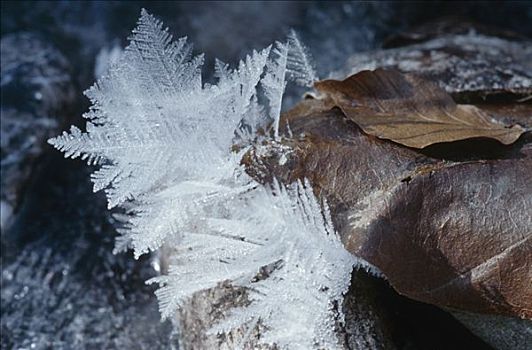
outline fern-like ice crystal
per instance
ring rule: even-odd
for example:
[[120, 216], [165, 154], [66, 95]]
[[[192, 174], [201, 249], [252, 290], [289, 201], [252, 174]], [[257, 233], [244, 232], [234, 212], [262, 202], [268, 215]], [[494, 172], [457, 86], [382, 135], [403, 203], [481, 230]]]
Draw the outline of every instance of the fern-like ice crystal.
[[[327, 206], [316, 199], [309, 183], [300, 183], [286, 188], [276, 183], [266, 188], [246, 175], [240, 165], [241, 156], [257, 139], [254, 132], [273, 123], [273, 138], [278, 139], [282, 97], [288, 77], [308, 86], [316, 77], [304, 48], [294, 33], [290, 34], [288, 41], [254, 52], [232, 68], [220, 61], [216, 62], [217, 84], [203, 84], [201, 77], [202, 56], [194, 56], [185, 37], [174, 41], [161, 22], [143, 10], [128, 46], [109, 70], [86, 94], [92, 102], [91, 109], [83, 116], [87, 119], [86, 133], [73, 126], [69, 132], [48, 141], [71, 158], [80, 157], [100, 167], [91, 175], [95, 191], [105, 190], [110, 208], [120, 207], [117, 217], [122, 221], [116, 251], [132, 248], [136, 257], [166, 245], [174, 250], [168, 275], [150, 280], [162, 286], [157, 292], [163, 317], [172, 317], [195, 293], [214, 287], [223, 281], [248, 289], [251, 300], [250, 305], [231, 312], [210, 331], [223, 333], [238, 328], [252, 329], [260, 324], [264, 330], [261, 342], [292, 349], [333, 348], [339, 343], [333, 332], [335, 323], [343, 318], [337, 310], [348, 287], [354, 259], [343, 247], [331, 223]], [[266, 267], [270, 272], [265, 278], [257, 279], [256, 275]], [[232, 146], [236, 139], [240, 139], [239, 152], [234, 152]], [[259, 96], [266, 96], [267, 104], [261, 105]]]

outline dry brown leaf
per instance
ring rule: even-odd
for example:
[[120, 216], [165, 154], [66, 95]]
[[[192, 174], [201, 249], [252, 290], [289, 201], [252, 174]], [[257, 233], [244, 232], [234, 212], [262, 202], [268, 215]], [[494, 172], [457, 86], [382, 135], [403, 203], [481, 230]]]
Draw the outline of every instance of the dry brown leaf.
[[244, 160], [249, 174], [266, 183], [274, 177], [287, 184], [302, 178], [310, 179], [316, 191], [328, 199], [334, 222], [348, 250], [379, 268], [398, 292], [414, 299], [444, 307], [480, 313], [499, 314], [532, 319], [532, 215], [530, 209], [532, 205], [532, 150], [529, 137], [511, 146], [506, 146], [505, 159], [452, 162], [431, 158], [413, 150], [367, 136], [338, 110], [321, 101], [310, 100], [284, 116], [284, 124], [289, 124], [294, 138], [285, 138], [281, 147], [276, 143], [262, 145], [260, 150], [252, 150]]
[[414, 148], [423, 148], [431, 144], [483, 137], [492, 138], [506, 145], [515, 142], [525, 130], [520, 125], [508, 126], [496, 121], [487, 113], [472, 105], [457, 105], [448, 94], [436, 85], [412, 74], [403, 74], [393, 70], [378, 69], [374, 71], [362, 71], [342, 81], [328, 80], [318, 82], [314, 85], [320, 92], [331, 98], [347, 117], [361, 127], [366, 133]]

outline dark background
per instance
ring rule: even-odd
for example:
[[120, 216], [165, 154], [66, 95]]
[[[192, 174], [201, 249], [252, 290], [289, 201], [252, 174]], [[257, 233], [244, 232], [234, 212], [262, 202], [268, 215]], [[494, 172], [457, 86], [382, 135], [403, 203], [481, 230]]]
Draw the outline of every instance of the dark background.
[[[169, 323], [160, 323], [152, 287], [144, 286], [144, 281], [154, 275], [154, 257], [145, 257], [136, 262], [130, 254], [112, 255], [114, 227], [102, 193], [93, 194], [89, 176], [90, 170], [83, 162], [65, 160], [59, 152], [45, 145], [33, 168], [31, 177], [24, 187], [23, 199], [13, 225], [2, 233], [1, 347], [7, 349], [72, 349], [152, 349], [176, 347], [175, 336]], [[262, 48], [285, 36], [289, 28], [295, 28], [314, 57], [320, 77], [326, 77], [329, 72], [342, 68], [346, 58], [353, 53], [382, 47], [389, 37], [409, 28], [443, 17], [457, 17], [514, 32], [521, 37], [532, 37], [532, 7], [529, 2], [490, 1], [474, 2], [209, 2], [82, 2], [60, 1], [56, 2], [2, 1], [1, 6], [1, 39], [16, 33], [31, 32], [57, 48], [68, 59], [75, 99], [62, 121], [61, 131], [71, 124], [83, 126], [81, 115], [88, 107], [88, 102], [81, 93], [93, 83], [96, 57], [102, 48], [123, 47], [143, 7], [163, 21], [175, 37], [188, 36], [197, 51], [206, 53], [205, 77], [209, 81], [214, 57], [233, 64], [252, 49]], [[401, 326], [396, 340], [399, 347], [405, 349], [435, 349], [488, 348], [448, 315], [430, 306], [412, 302], [396, 295], [383, 301], [393, 308]], [[28, 101], [2, 92], [2, 106], [24, 109]]]

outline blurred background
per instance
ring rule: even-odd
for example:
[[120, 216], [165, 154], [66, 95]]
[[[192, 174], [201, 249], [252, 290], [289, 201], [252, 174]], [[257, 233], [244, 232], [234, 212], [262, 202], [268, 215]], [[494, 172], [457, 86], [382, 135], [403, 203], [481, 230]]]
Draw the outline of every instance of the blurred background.
[[[93, 194], [89, 177], [90, 169], [81, 161], [68, 161], [44, 142], [47, 138], [58, 134], [72, 124], [83, 127], [82, 113], [88, 109], [88, 102], [83, 93], [105, 69], [127, 43], [127, 38], [143, 7], [162, 20], [175, 37], [187, 36], [194, 45], [196, 53], [206, 53], [205, 80], [211, 80], [214, 57], [233, 64], [253, 49], [259, 49], [284, 38], [290, 28], [295, 29], [312, 54], [320, 77], [324, 78], [343, 67], [347, 59], [354, 53], [390, 46], [402, 31], [445, 17], [466, 19], [520, 38], [532, 38], [532, 6], [530, 2], [494, 1], [460, 2], [328, 2], [252, 1], [248, 2], [72, 1], [1, 1], [1, 8], [1, 283], [1, 349], [152, 349], [175, 348], [178, 335], [167, 322], [161, 324], [152, 287], [144, 285], [145, 280], [157, 274], [158, 266], [155, 257], [145, 257], [137, 261], [129, 254], [113, 255], [114, 224], [102, 193]], [[489, 348], [449, 316], [433, 307], [410, 301], [396, 295], [388, 299], [401, 325], [397, 338], [398, 347], [405, 349], [425, 349], [430, 343], [432, 349]], [[289, 90], [288, 104], [300, 98], [301, 90]]]

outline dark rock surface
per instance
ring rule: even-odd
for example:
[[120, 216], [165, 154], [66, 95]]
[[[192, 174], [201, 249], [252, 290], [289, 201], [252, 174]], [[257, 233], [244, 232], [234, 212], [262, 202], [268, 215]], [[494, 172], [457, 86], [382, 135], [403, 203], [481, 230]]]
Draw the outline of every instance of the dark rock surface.
[[[91, 185], [87, 180], [89, 172], [85, 164], [72, 162], [62, 158], [60, 154], [47, 155], [28, 190], [29, 195], [25, 202], [17, 219], [2, 241], [1, 340], [1, 349], [167, 349], [173, 346], [171, 324], [161, 322], [153, 292], [154, 288], [146, 286], [143, 282], [156, 274], [148, 258], [135, 261], [131, 254], [113, 255], [114, 233], [113, 221], [107, 211], [105, 198], [100, 194], [93, 194]], [[60, 218], [52, 219], [56, 213], [62, 213]]]
[[447, 34], [433, 38], [429, 37], [423, 42], [391, 49], [366, 52], [353, 55], [347, 62], [344, 70], [336, 74], [339, 79], [364, 70], [373, 70], [377, 68], [393, 68], [405, 73], [415, 73], [436, 82], [458, 102], [467, 103], [499, 99], [511, 97], [515, 100], [526, 98], [532, 94], [532, 40], [511, 40], [479, 33], [473, 25], [467, 33]]
[[58, 133], [75, 100], [76, 91], [74, 86], [69, 62], [53, 45], [35, 33], [22, 32], [7, 35], [1, 38], [1, 126], [0, 130], [1, 142], [1, 229], [7, 229], [23, 200], [25, 187], [31, 176], [37, 160], [45, 151], [47, 139]]

